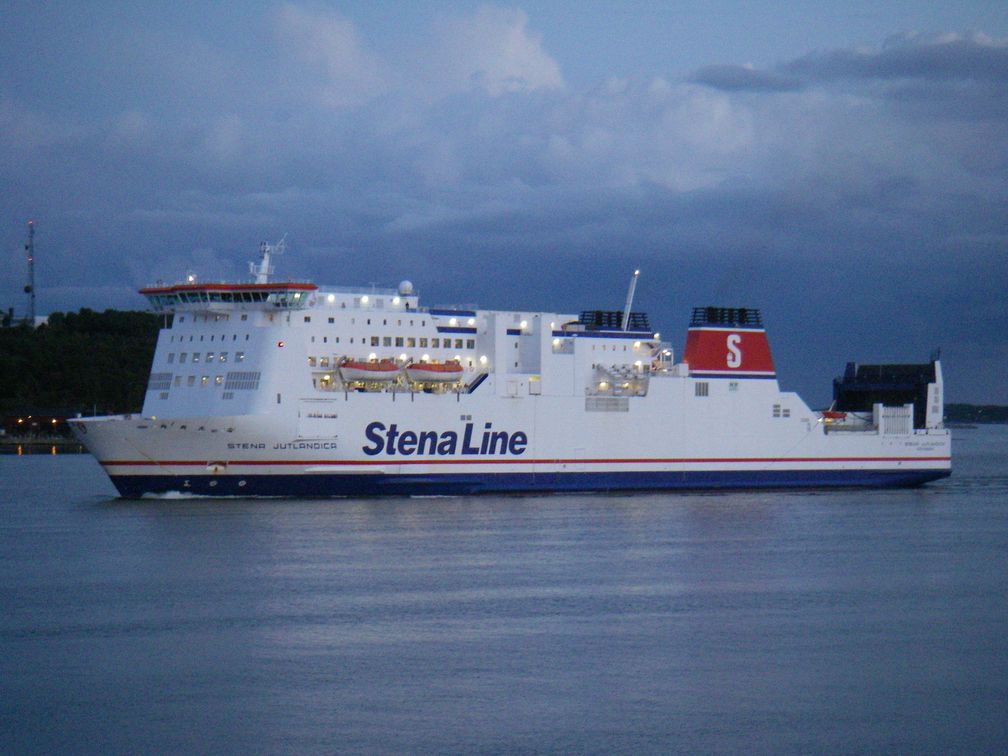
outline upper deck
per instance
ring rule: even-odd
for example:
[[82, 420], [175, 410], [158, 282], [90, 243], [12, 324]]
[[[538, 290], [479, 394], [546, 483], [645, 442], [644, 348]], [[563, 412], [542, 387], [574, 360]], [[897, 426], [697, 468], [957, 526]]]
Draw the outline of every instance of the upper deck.
[[190, 283], [142, 288], [138, 292], [146, 296], [155, 312], [195, 311], [219, 311], [231, 309], [301, 309], [308, 305], [311, 294], [319, 289], [316, 285], [307, 282], [265, 283], [194, 283]]

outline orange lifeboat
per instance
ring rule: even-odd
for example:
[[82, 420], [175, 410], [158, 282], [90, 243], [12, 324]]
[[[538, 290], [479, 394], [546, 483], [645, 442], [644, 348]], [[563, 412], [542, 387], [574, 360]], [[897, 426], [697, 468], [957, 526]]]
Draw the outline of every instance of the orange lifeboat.
[[393, 381], [398, 375], [401, 370], [396, 363], [388, 359], [376, 360], [359, 360], [347, 359], [340, 364], [339, 369], [342, 379], [346, 382], [374, 381], [385, 382]]
[[442, 363], [420, 362], [414, 362], [406, 365], [406, 372], [410, 381], [417, 382], [432, 382], [445, 383], [458, 381], [463, 373], [462, 365], [456, 361], [447, 361]]

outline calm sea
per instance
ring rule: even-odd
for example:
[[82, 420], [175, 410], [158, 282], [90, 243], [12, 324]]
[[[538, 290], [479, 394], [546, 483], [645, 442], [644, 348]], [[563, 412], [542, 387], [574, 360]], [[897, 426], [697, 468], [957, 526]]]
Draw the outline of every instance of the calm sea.
[[721, 751], [1004, 751], [1008, 746], [1008, 426], [955, 431], [955, 476], [916, 490], [695, 495], [584, 496], [313, 501], [120, 501], [92, 458], [85, 455], [0, 457], [0, 751], [9, 752], [587, 751], [592, 752]]

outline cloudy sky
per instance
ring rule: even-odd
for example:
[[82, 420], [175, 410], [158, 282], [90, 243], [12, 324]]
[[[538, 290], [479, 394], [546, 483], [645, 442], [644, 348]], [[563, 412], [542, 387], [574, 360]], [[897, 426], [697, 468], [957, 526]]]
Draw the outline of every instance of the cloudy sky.
[[144, 306], [136, 287], [195, 270], [205, 279], [241, 277], [260, 240], [287, 235], [289, 252], [279, 265], [282, 274], [331, 284], [388, 286], [409, 277], [428, 304], [466, 302], [488, 307], [563, 310], [621, 307], [631, 270], [642, 268], [636, 303], [679, 348], [692, 305], [743, 305], [763, 308], [782, 384], [821, 405], [846, 361], [923, 361], [941, 347], [950, 401], [1008, 402], [1008, 4], [1001, 2], [599, 2], [322, 2], [174, 3], [8, 2], [0, 15], [0, 303], [23, 314], [25, 221], [35, 219], [39, 311]]

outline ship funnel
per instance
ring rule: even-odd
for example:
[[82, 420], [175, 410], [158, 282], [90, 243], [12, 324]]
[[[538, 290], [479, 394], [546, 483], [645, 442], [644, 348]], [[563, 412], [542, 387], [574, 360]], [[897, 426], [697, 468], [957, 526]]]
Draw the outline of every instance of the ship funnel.
[[776, 378], [767, 338], [758, 309], [748, 308], [697, 307], [693, 311], [682, 360], [689, 365], [691, 375], [715, 378]]

